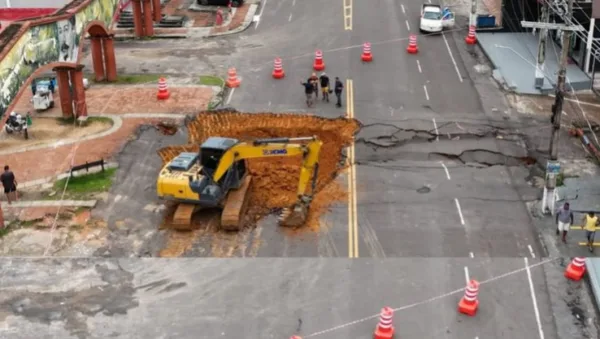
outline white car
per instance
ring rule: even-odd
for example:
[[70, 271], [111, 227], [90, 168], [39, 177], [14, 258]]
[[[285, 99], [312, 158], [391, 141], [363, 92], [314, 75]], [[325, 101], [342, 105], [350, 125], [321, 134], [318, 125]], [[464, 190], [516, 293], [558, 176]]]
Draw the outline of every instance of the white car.
[[445, 28], [449, 28], [454, 26], [455, 21], [454, 14], [447, 9], [442, 10], [442, 7], [438, 5], [424, 4], [422, 7], [419, 27], [421, 32], [434, 33], [438, 33], [442, 32]]

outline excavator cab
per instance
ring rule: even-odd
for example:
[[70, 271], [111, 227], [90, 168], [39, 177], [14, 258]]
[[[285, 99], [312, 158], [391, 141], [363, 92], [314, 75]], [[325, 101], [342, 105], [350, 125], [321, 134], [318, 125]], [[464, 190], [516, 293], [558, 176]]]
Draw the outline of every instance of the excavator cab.
[[[218, 137], [210, 137], [200, 146], [199, 159], [203, 174], [208, 178], [212, 178], [224, 153], [239, 142], [238, 139]], [[224, 176], [220, 178], [216, 184], [222, 188], [225, 193], [230, 189], [238, 189], [241, 185], [246, 174], [246, 164], [245, 160], [237, 160], [227, 171]]]

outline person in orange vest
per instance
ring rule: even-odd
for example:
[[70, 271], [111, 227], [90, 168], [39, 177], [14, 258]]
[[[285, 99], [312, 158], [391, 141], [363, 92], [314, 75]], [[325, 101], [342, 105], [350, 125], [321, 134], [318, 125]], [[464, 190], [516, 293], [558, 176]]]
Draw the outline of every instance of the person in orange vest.
[[596, 228], [600, 225], [600, 222], [594, 212], [588, 212], [588, 214], [583, 217], [582, 221], [585, 232], [586, 230], [586, 235], [588, 247], [590, 252], [594, 252], [594, 241]]

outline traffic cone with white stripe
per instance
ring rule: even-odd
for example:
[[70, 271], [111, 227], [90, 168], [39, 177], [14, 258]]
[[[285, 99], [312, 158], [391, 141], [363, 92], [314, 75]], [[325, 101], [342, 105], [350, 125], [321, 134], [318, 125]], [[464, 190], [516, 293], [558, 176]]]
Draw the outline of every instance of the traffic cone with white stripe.
[[363, 52], [361, 58], [363, 62], [371, 62], [373, 59], [373, 57], [371, 53], [371, 45], [369, 42], [365, 42], [363, 46]]
[[464, 297], [460, 301], [458, 305], [458, 312], [471, 316], [475, 316], [477, 311], [479, 302], [478, 300], [479, 282], [475, 280], [470, 280], [466, 287]]
[[391, 339], [394, 337], [393, 316], [394, 310], [389, 307], [384, 307], [381, 311], [380, 315], [380, 319], [374, 332], [374, 339]]
[[567, 267], [564, 274], [566, 278], [576, 281], [577, 281], [581, 280], [584, 274], [586, 269], [585, 266], [585, 258], [581, 257], [575, 257]]
[[275, 58], [274, 63], [274, 69], [272, 73], [273, 78], [277, 79], [281, 79], [284, 78], [285, 74], [285, 73], [283, 69], [282, 62], [281, 58]]
[[158, 88], [157, 99], [160, 100], [165, 100], [169, 98], [170, 97], [170, 93], [169, 93], [166, 81], [166, 79], [161, 77], [158, 82]]

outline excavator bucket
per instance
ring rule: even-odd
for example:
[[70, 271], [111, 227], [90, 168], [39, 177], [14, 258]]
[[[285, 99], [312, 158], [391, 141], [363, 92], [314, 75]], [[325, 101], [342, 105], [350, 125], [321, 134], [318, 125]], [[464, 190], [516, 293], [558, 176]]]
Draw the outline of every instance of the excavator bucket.
[[229, 192], [225, 202], [221, 217], [221, 229], [228, 231], [238, 231], [242, 228], [243, 220], [248, 204], [248, 192], [250, 188], [252, 178], [250, 175], [246, 175], [242, 184], [237, 190], [232, 190]]
[[308, 213], [308, 206], [302, 203], [298, 203], [292, 207], [284, 209], [280, 215], [278, 219], [280, 226], [289, 227], [299, 227], [304, 225], [306, 221]]

